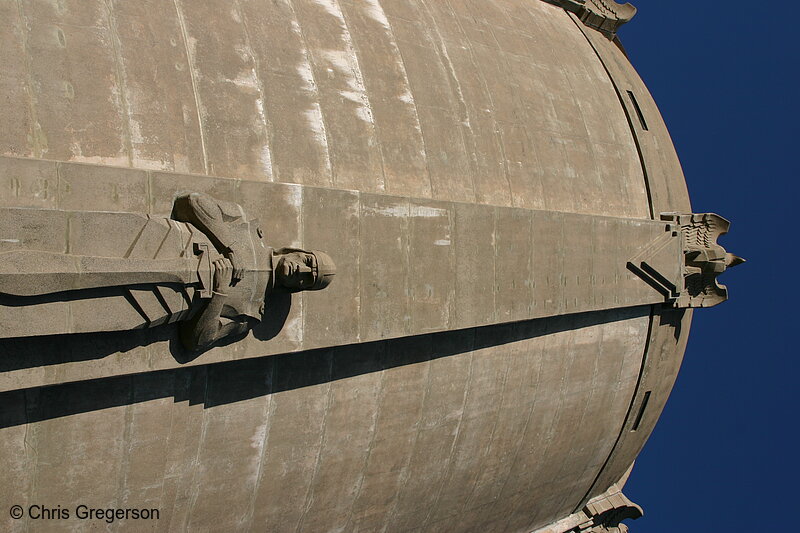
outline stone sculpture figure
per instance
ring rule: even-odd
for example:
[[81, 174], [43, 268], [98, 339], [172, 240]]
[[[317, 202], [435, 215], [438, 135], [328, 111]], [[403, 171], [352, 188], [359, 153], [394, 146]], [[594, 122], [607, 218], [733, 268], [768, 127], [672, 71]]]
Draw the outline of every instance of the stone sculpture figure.
[[718, 276], [727, 270], [745, 262], [743, 258], [728, 252], [717, 242], [718, 238], [728, 232], [731, 224], [728, 220], [714, 213], [687, 214], [669, 213], [662, 213], [661, 219], [669, 222], [679, 228], [682, 241], [683, 257], [683, 289], [674, 301], [675, 307], [687, 308], [711, 307], [728, 300], [728, 289], [717, 281]]
[[688, 308], [711, 307], [728, 300], [728, 289], [717, 281], [718, 276], [729, 269], [745, 262], [742, 258], [726, 251], [717, 241], [719, 237], [727, 233], [730, 227], [729, 221], [714, 213], [661, 213], [661, 220], [666, 222], [665, 233], [638, 252], [628, 263], [628, 268], [663, 295], [667, 304], [677, 308]]
[[[257, 220], [249, 220], [239, 204], [221, 201], [201, 193], [193, 192], [176, 197], [170, 219], [127, 213], [74, 212], [24, 209], [0, 209], [0, 224], [14, 227], [18, 238], [3, 241], [15, 243], [13, 249], [0, 249], [0, 338], [69, 333], [138, 329], [179, 322], [181, 342], [190, 350], [200, 350], [223, 338], [244, 333], [261, 321], [271, 292], [279, 291], [293, 292], [324, 289], [335, 276], [335, 264], [325, 252], [289, 248], [273, 249], [265, 244]], [[64, 253], [51, 251], [61, 245], [56, 231], [45, 244], [37, 240], [47, 226], [55, 227], [66, 226]]]

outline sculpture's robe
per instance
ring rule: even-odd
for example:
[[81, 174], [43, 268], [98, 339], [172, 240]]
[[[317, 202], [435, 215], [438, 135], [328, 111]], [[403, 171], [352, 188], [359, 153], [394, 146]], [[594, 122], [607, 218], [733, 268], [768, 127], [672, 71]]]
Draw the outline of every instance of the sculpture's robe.
[[[199, 292], [210, 287], [212, 273], [211, 264], [219, 255], [205, 235], [191, 224], [165, 218], [131, 213], [89, 212], [31, 209], [0, 209], [0, 337], [10, 337], [140, 329], [190, 319], [202, 305]], [[237, 223], [236, 230], [242, 239], [249, 243], [249, 254], [244, 259], [246, 271], [242, 280], [228, 291], [225, 315], [260, 318], [263, 308], [264, 296], [271, 279], [272, 250], [263, 243], [254, 221]], [[206, 249], [205, 255], [195, 252]]]

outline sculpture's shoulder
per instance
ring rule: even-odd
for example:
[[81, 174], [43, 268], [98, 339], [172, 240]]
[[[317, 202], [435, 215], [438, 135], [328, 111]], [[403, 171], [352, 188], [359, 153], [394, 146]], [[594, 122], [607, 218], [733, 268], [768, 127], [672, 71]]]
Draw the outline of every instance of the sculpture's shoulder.
[[211, 222], [233, 224], [247, 222], [247, 216], [241, 205], [231, 201], [221, 200], [201, 192], [186, 192], [178, 194], [174, 199], [171, 219], [190, 222], [199, 220], [206, 224]]
[[242, 279], [234, 286], [229, 288], [223, 316], [233, 319], [237, 317], [246, 317], [260, 321], [264, 311], [264, 301], [272, 287], [274, 279], [273, 270], [273, 264], [274, 250], [264, 242], [263, 233], [260, 228], [258, 220], [232, 224], [239, 238], [251, 244], [247, 248], [249, 254], [245, 257], [246, 271]]

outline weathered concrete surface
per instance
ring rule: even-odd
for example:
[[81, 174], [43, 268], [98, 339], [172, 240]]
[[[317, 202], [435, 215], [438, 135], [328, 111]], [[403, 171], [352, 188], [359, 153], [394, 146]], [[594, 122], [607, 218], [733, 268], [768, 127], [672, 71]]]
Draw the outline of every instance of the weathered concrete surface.
[[[604, 66], [564, 11], [539, 1], [433, 2], [283, 0], [275, 2], [204, 2], [202, 6], [163, 1], [136, 3], [109, 1], [50, 3], [4, 1], [2, 70], [4, 93], [0, 154], [206, 174], [244, 179], [329, 186], [406, 196], [634, 217], [647, 215], [644, 181], [631, 131]], [[655, 109], [646, 108], [649, 117], [656, 121]]]
[[[665, 124], [652, 97], [618, 46], [591, 30], [581, 27], [582, 31], [602, 62], [612, 80], [629, 123], [635, 139], [647, 185], [653, 215], [656, 219], [659, 213], [674, 210], [680, 212], [691, 212], [688, 194], [680, 163]], [[576, 25], [581, 26], [577, 20]]]
[[[97, 349], [95, 335], [59, 337], [62, 371], [58, 376], [43, 380], [29, 354], [46, 350], [54, 338], [13, 338], [66, 333], [82, 333], [146, 327], [140, 311], [124, 288], [101, 296], [47, 300], [28, 305], [24, 298], [0, 297], [0, 344], [5, 353], [0, 391], [137, 372], [335, 346], [576, 313], [660, 303], [665, 298], [625, 267], [629, 259], [666, 234], [664, 222], [418, 199], [302, 186], [206, 178], [191, 190], [213, 191], [225, 199], [241, 201], [249, 216], [270, 222], [265, 238], [269, 245], [329, 250], [339, 267], [336, 283], [324, 291], [265, 302], [277, 313], [285, 302], [287, 317], [268, 318], [242, 341], [223, 343], [202, 356], [185, 351], [175, 341], [175, 325], [153, 326], [149, 332], [103, 333], [110, 345], [88, 357], [87, 350]], [[163, 200], [185, 192], [192, 176], [52, 162], [56, 175], [54, 207], [67, 209], [0, 208], [0, 254], [25, 251], [117, 258], [143, 261], [142, 268], [147, 268], [147, 259], [180, 261], [190, 231], [166, 222], [171, 203]], [[0, 166], [13, 172], [23, 204], [34, 204], [43, 162], [0, 158]], [[178, 310], [188, 307], [181, 293], [168, 287], [162, 293]], [[676, 274], [681, 264], [680, 239], [670, 235]], [[145, 228], [156, 228], [149, 247]], [[271, 339], [265, 330], [281, 331], [279, 339]], [[140, 213], [150, 205], [150, 214]], [[149, 355], [131, 359], [132, 354]]]
[[[152, 506], [163, 510], [159, 528], [205, 527], [319, 531], [343, 527], [347, 530], [468, 530], [487, 520], [520, 532], [572, 512], [610, 454], [636, 386], [649, 323], [649, 306], [445, 333], [323, 350], [2, 393], [2, 466], [7, 474], [0, 500], [15, 503], [54, 502], [68, 507], [83, 502], [106, 506]], [[4, 527], [13, 531], [26, 525], [3, 517]], [[51, 522], [53, 530], [70, 524]]]
[[[607, 287], [547, 283], [548, 277], [577, 276], [586, 265], [566, 264], [557, 233], [559, 216], [594, 215], [592, 226], [614, 243], [613, 217], [648, 220], [665, 211], [689, 211], [688, 195], [668, 134], [646, 90], [618, 47], [557, 7], [537, 0], [445, 1], [417, 0], [296, 0], [217, 2], [17, 1], [0, 0], [0, 153], [2, 206], [167, 214], [175, 190], [197, 190], [250, 207], [281, 205], [261, 221], [274, 240], [294, 244], [335, 239], [351, 257], [368, 232], [399, 231], [388, 217], [368, 219], [365, 205], [380, 209], [395, 197], [409, 209], [454, 202], [452, 237], [465, 245], [455, 260], [469, 262], [499, 220], [524, 226], [527, 210], [558, 252], [530, 257], [531, 269], [547, 272], [522, 288], [542, 295], [546, 312], [578, 312], [590, 299], [605, 306], [620, 295]], [[219, 364], [176, 369], [169, 338], [136, 333], [126, 340], [104, 334], [67, 343], [42, 340], [3, 353], [0, 460], [5, 475], [0, 503], [160, 507], [159, 528], [308, 530], [531, 531], [572, 514], [623, 476], [652, 429], [679, 367], [691, 313], [653, 311], [650, 306], [596, 312], [245, 360], [273, 344], [286, 352], [303, 350], [329, 334], [394, 335], [448, 319], [465, 325], [526, 318], [507, 289], [476, 275], [481, 268], [473, 263], [452, 281], [455, 302], [464, 284], [511, 306], [478, 307], [468, 298], [450, 310], [425, 299], [424, 285], [410, 283], [392, 288], [403, 310], [376, 299], [370, 306], [352, 297], [334, 305], [299, 297], [286, 318], [286, 327], [267, 343], [243, 341], [203, 355]], [[408, 245], [444, 229], [427, 219], [407, 226]], [[500, 229], [495, 244], [526, 248], [524, 234]], [[366, 271], [340, 285], [346, 291], [369, 290]], [[590, 268], [608, 269], [614, 257], [594, 253]], [[515, 260], [504, 255], [497, 266], [502, 275], [515, 271]], [[329, 187], [318, 191], [312, 202], [294, 184]], [[3, 529], [34, 527], [29, 521], [12, 522], [3, 512]], [[482, 227], [473, 235], [459, 234], [459, 220]], [[360, 322], [352, 312], [359, 307], [382, 321]], [[48, 521], [44, 527], [54, 530], [76, 527], [72, 521]], [[310, 318], [327, 327], [297, 336]], [[387, 264], [386, 275], [413, 274]], [[537, 222], [538, 211], [563, 213]], [[645, 130], [627, 90], [639, 102]], [[80, 161], [128, 169], [82, 166]], [[648, 408], [638, 416], [647, 391]]]

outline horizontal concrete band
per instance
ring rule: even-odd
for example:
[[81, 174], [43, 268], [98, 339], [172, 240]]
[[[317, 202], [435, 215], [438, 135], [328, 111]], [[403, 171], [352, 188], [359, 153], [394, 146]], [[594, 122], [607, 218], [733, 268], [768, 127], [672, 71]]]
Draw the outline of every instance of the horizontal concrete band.
[[[326, 216], [325, 220], [337, 227], [349, 225], [361, 236], [358, 251], [326, 246], [343, 266], [336, 284], [350, 285], [360, 277], [359, 287], [350, 294], [332, 293], [347, 303], [357, 295], [360, 305], [347, 309], [356, 328], [320, 339], [321, 343], [344, 344], [579, 312], [659, 302], [664, 298], [624, 270], [626, 262], [641, 248], [665, 234], [663, 224], [621, 219], [603, 219], [584, 215], [415, 200], [326, 190], [319, 199], [321, 204], [341, 205], [338, 215], [349, 220], [357, 210], [356, 221], [340, 222]], [[34, 257], [53, 261], [54, 275], [11, 271], [21, 266], [0, 264], [0, 293], [6, 286], [3, 280], [8, 276], [57, 280], [62, 256], [116, 258], [108, 283], [140, 284], [164, 264], [192, 261], [193, 255], [180, 233], [164, 219], [143, 214], [0, 208], [0, 262], [10, 258], [19, 250], [45, 252]], [[25, 298], [15, 299], [12, 306], [0, 300], [0, 337], [12, 337], [144, 328], [161, 324], [148, 324], [130, 303], [127, 295], [102, 296], [94, 292], [86, 297], [75, 296], [25, 305]], [[326, 309], [337, 321], [348, 318], [336, 310], [336, 299], [326, 298], [314, 319], [327, 327]], [[102, 313], [132, 316], [109, 327], [102, 320]], [[308, 295], [307, 306], [316, 310], [327, 293]], [[53, 293], [72, 288], [65, 285], [49, 287]], [[131, 256], [131, 251], [145, 253], [151, 257]], [[304, 323], [304, 329], [318, 327], [313, 323]], [[128, 262], [130, 273], [119, 272]], [[65, 269], [60, 276], [66, 280], [69, 274]]]
[[[18, 195], [3, 202], [29, 209], [0, 208], [0, 250], [29, 249], [65, 253], [122, 257], [131, 247], [131, 238], [150, 217], [166, 217], [177, 192], [202, 191], [222, 200], [239, 202], [250, 217], [259, 218], [267, 242], [274, 247], [288, 246], [327, 250], [338, 264], [337, 280], [323, 292], [295, 294], [287, 309], [274, 309], [262, 325], [243, 340], [202, 354], [190, 363], [201, 364], [562, 315], [664, 302], [663, 296], [625, 268], [628, 261], [666, 233], [662, 222], [407, 198], [287, 184], [244, 181], [59, 163], [55, 184], [18, 183]], [[177, 367], [193, 358], [169, 340], [174, 336], [174, 325], [136, 333], [108, 333], [99, 352], [87, 336], [67, 335], [54, 344], [50, 338], [2, 341], [8, 350], [36, 354], [57, 349], [65, 354], [57, 372], [45, 371], [33, 364], [6, 368], [0, 380], [2, 390]], [[1, 323], [42, 323], [41, 308], [0, 307]], [[74, 314], [82, 302], [49, 302], [54, 317]], [[43, 195], [24, 191], [48, 191], [46, 209], [31, 209]], [[87, 360], [87, 353], [104, 358], [104, 365]], [[81, 331], [91, 331], [92, 321], [84, 319]], [[120, 310], [131, 304], [119, 296]], [[41, 180], [29, 172], [17, 176]], [[132, 358], [130, 351], [148, 354]], [[49, 162], [24, 162], [41, 166]], [[84, 305], [83, 314], [93, 312]]]

